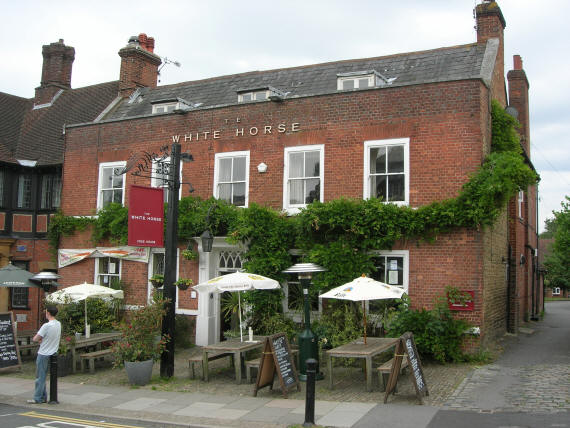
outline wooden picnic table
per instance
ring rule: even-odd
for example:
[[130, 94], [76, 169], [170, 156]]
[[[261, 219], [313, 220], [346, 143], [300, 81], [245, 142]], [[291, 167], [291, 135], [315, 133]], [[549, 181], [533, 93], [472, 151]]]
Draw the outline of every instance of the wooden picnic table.
[[76, 342], [70, 346], [72, 357], [72, 372], [76, 374], [76, 367], [78, 360], [78, 350], [87, 348], [94, 347], [98, 350], [100, 350], [104, 342], [111, 342], [116, 340], [121, 337], [121, 332], [112, 332], [110, 333], [97, 333], [91, 334], [89, 338], [82, 336], [74, 341]]
[[326, 351], [327, 357], [327, 363], [329, 378], [329, 389], [333, 389], [333, 369], [332, 358], [358, 358], [365, 359], [366, 385], [366, 391], [373, 391], [372, 383], [372, 361], [374, 357], [395, 346], [400, 338], [386, 338], [368, 337], [366, 345], [364, 343], [364, 339], [360, 338], [344, 345]]
[[260, 349], [263, 347], [266, 336], [254, 336], [252, 342], [246, 341], [240, 341], [240, 339], [232, 339], [209, 345], [203, 346], [203, 370], [204, 380], [208, 382], [208, 355], [210, 352], [215, 353], [220, 353], [220, 352], [233, 354], [236, 381], [237, 385], [241, 383], [242, 373], [242, 358], [246, 352], [255, 349]]

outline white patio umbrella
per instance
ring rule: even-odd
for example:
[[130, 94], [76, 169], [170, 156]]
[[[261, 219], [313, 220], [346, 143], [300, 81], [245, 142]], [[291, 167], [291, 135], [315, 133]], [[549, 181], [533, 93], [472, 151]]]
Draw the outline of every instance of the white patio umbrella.
[[46, 297], [46, 301], [50, 303], [62, 303], [85, 301], [85, 334], [87, 334], [87, 298], [103, 298], [110, 297], [123, 299], [124, 295], [123, 290], [118, 290], [103, 286], [87, 283], [83, 283], [78, 285], [67, 287], [50, 294]]
[[333, 298], [354, 301], [362, 301], [364, 317], [364, 344], [366, 344], [366, 317], [365, 302], [371, 300], [394, 299], [400, 298], [404, 293], [403, 289], [399, 287], [390, 285], [367, 277], [363, 274], [362, 276], [350, 282], [330, 290], [319, 297], [324, 298]]
[[[213, 292], [217, 293], [228, 292], [238, 292], [251, 290], [255, 289], [260, 290], [268, 290], [281, 288], [279, 283], [275, 280], [260, 275], [239, 271], [233, 273], [216, 277], [196, 285], [192, 288], [200, 292]], [[241, 297], [238, 293], [239, 324], [240, 322], [240, 338], [243, 342], [242, 320], [241, 313]]]

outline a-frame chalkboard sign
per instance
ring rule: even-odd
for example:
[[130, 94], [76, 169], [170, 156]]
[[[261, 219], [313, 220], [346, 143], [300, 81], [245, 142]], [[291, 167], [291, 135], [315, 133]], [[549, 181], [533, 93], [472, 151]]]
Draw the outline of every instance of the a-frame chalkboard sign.
[[387, 402], [389, 394], [395, 391], [396, 386], [403, 358], [407, 358], [409, 367], [411, 368], [411, 380], [414, 385], [419, 403], [423, 404], [422, 397], [424, 393], [427, 397], [429, 394], [422, 367], [419, 355], [411, 332], [407, 332], [401, 336], [396, 346], [392, 367], [385, 391], [384, 403]]
[[21, 362], [16, 333], [14, 329], [13, 312], [7, 312], [5, 313], [0, 313], [0, 371], [16, 368], [21, 369]]
[[275, 374], [277, 374], [284, 397], [287, 398], [287, 393], [295, 387], [300, 392], [300, 385], [296, 368], [292, 358], [288, 341], [284, 332], [267, 337], [265, 340], [258, 370], [256, 383], [253, 396], [257, 396], [257, 391], [268, 385], [272, 390]]

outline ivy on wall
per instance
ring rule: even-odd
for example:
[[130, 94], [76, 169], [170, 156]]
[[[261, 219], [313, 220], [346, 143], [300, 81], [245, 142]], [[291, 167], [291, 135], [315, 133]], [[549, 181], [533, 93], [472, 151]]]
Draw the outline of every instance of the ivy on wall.
[[[284, 213], [254, 204], [244, 210], [215, 199], [202, 200], [194, 197], [181, 198], [179, 205], [179, 240], [184, 242], [200, 235], [209, 224], [214, 235], [225, 236], [233, 243], [244, 245], [247, 270], [278, 279], [284, 279], [282, 271], [292, 264], [291, 248], [301, 249], [308, 260], [326, 267], [328, 271], [318, 275], [314, 282], [313, 293], [347, 282], [360, 275], [374, 271], [372, 250], [390, 249], [398, 240], [415, 238], [429, 242], [441, 234], [456, 228], [479, 228], [493, 224], [505, 207], [508, 200], [520, 190], [537, 183], [538, 175], [525, 163], [516, 130], [518, 122], [506, 113], [497, 101], [492, 102], [492, 150], [476, 173], [465, 184], [457, 197], [436, 202], [414, 209], [410, 207], [384, 203], [376, 198], [367, 200], [342, 198], [324, 203], [317, 202], [310, 205], [296, 216], [289, 217]], [[123, 244], [127, 239], [127, 208], [112, 203], [94, 219], [67, 217], [61, 214], [55, 216], [50, 225], [49, 238], [56, 249], [61, 235], [69, 235], [89, 224], [93, 225], [93, 240], [98, 241], [104, 239]], [[247, 298], [254, 308], [264, 306], [279, 309], [281, 296], [277, 293], [248, 293]]]

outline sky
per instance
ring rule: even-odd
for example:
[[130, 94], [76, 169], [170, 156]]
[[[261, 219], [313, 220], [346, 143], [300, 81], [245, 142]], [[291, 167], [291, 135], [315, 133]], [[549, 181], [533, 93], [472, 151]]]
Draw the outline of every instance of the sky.
[[[40, 82], [42, 63], [41, 46], [63, 39], [66, 45], [76, 48], [71, 87], [76, 88], [119, 79], [119, 50], [127, 44], [129, 37], [144, 33], [155, 38], [155, 53], [168, 61], [160, 73], [160, 85], [170, 84], [243, 72], [297, 66], [332, 61], [380, 56], [476, 42], [473, 9], [482, 0], [351, 0], [239, 0], [163, 0], [65, 1], [1, 0], [3, 22], [0, 28], [0, 43], [3, 59], [0, 69], [0, 91], [30, 99]], [[521, 55], [530, 86], [531, 159], [541, 178], [539, 186], [539, 219], [542, 232], [544, 220], [560, 209], [565, 195], [570, 195], [570, 82], [567, 76], [570, 67], [567, 22], [570, 17], [570, 3], [566, 0], [498, 0], [505, 19], [505, 72], [512, 68], [512, 55]], [[180, 68], [169, 62], [180, 62]]]

